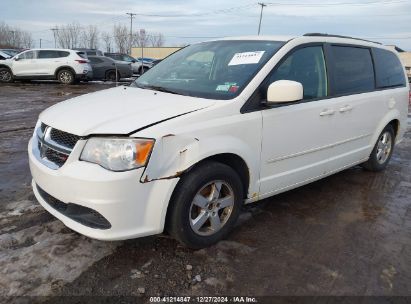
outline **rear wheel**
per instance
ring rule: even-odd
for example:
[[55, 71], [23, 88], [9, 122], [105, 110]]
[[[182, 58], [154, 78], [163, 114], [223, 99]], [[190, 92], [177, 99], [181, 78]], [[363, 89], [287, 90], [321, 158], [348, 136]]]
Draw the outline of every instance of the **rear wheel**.
[[149, 69], [147, 67], [143, 67], [139, 69], [139, 71], [140, 75], [141, 75], [148, 71]]
[[13, 81], [13, 75], [10, 69], [6, 68], [0, 68], [0, 82], [5, 83], [9, 83]]
[[108, 80], [114, 82], [118, 81], [120, 79], [119, 74], [114, 71], [108, 71], [106, 74], [106, 80]]
[[233, 228], [236, 221], [240, 213], [243, 196], [243, 189], [241, 181], [236, 172], [230, 166], [216, 162], [206, 162], [193, 169], [181, 179], [170, 202], [170, 206], [167, 217], [167, 230], [171, 235], [186, 246], [197, 249], [209, 246], [217, 242], [226, 237]]
[[381, 133], [371, 153], [370, 157], [368, 161], [362, 164], [365, 169], [371, 171], [381, 171], [385, 169], [389, 162], [393, 152], [395, 140], [395, 134], [392, 125], [387, 125]]
[[71, 71], [67, 69], [63, 69], [58, 72], [57, 77], [58, 81], [62, 84], [69, 85], [69, 84], [73, 84], [75, 80], [74, 73]]

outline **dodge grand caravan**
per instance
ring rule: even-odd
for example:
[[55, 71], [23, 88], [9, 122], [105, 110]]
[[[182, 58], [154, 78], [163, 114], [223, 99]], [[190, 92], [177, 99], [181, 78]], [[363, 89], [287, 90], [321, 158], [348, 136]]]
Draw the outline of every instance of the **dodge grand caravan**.
[[389, 162], [395, 144], [400, 142], [405, 132], [409, 89], [404, 70], [396, 53], [377, 43], [346, 37], [317, 34], [308, 34], [296, 38], [268, 37], [229, 38], [194, 44], [174, 53], [139, 78], [129, 87], [117, 87], [78, 97], [59, 103], [41, 113], [28, 149], [35, 196], [44, 208], [73, 230], [95, 239], [114, 240], [133, 238], [167, 232], [184, 244], [193, 248], [208, 246], [227, 236], [239, 215], [241, 206], [300, 186], [358, 164], [371, 171], [382, 171]]

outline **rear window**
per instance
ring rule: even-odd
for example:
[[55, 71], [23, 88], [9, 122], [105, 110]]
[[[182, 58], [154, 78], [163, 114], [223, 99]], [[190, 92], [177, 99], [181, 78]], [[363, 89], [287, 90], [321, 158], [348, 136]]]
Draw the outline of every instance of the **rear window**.
[[77, 52], [77, 56], [78, 54], [81, 58], [86, 59], [88, 59], [87, 55], [85, 54], [87, 53], [81, 52]]
[[376, 73], [376, 83], [378, 88], [383, 88], [399, 86], [405, 86], [406, 82], [403, 70], [402, 64], [398, 58], [393, 52], [378, 48], [374, 48], [373, 51]]
[[332, 59], [331, 62], [332, 67], [331, 71], [334, 82], [334, 94], [339, 95], [351, 94], [365, 92], [374, 90], [375, 85], [373, 65], [370, 50], [367, 48], [352, 47], [344, 46], [331, 46]]

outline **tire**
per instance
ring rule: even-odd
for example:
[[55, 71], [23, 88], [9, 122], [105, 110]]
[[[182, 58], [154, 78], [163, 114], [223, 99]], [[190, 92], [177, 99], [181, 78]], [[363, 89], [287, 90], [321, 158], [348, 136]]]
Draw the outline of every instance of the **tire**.
[[9, 83], [13, 82], [14, 79], [13, 74], [10, 69], [6, 68], [0, 68], [0, 82], [3, 83]]
[[61, 69], [57, 74], [57, 79], [61, 84], [68, 85], [73, 84], [75, 81], [75, 77], [74, 73], [70, 70], [66, 69]]
[[144, 67], [139, 69], [139, 74], [141, 75], [145, 73], [149, 70], [147, 67]]
[[216, 162], [206, 161], [193, 169], [181, 178], [173, 194], [169, 207], [166, 223], [166, 231], [181, 243], [186, 246], [195, 249], [207, 247], [225, 238], [233, 228], [240, 213], [243, 200], [243, 185], [237, 173], [230, 167], [224, 164]]
[[388, 164], [391, 158], [394, 149], [395, 139], [395, 133], [392, 125], [387, 125], [381, 133], [378, 138], [377, 142], [374, 147], [367, 162], [363, 163], [362, 167], [367, 170], [376, 172], [384, 170]]
[[120, 78], [118, 72], [116, 77], [116, 72], [113, 70], [111, 71], [106, 72], [106, 80], [114, 82], [117, 82]]

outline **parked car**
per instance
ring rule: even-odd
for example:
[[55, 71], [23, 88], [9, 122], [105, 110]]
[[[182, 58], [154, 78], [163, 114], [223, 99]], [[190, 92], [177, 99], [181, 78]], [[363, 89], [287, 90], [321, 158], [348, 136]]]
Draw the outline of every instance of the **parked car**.
[[7, 54], [11, 57], [12, 57], [23, 51], [22, 49], [0, 49], [0, 51], [1, 51]]
[[117, 61], [121, 61], [131, 63], [132, 65], [134, 75], [135, 74], [142, 74], [144, 73], [152, 67], [152, 64], [144, 61], [143, 63], [129, 55], [120, 53], [105, 53], [105, 56], [109, 57]]
[[76, 48], [72, 50], [80, 51], [86, 53], [87, 56], [104, 56], [104, 53], [101, 51], [97, 49], [78, 48]]
[[3, 60], [11, 58], [11, 57], [13, 57], [8, 54], [2, 51], [0, 51], [0, 60]]
[[92, 238], [103, 240], [120, 240], [156, 234], [166, 231], [188, 247], [199, 248], [208, 246], [226, 237], [234, 227], [242, 206], [309, 183], [358, 164], [371, 171], [384, 171], [390, 160], [395, 144], [402, 141], [407, 127], [407, 114], [410, 88], [397, 54], [383, 45], [358, 39], [321, 34], [308, 34], [300, 37], [264, 37], [230, 38], [193, 44], [171, 55], [155, 68], [138, 78], [131, 87], [118, 87], [81, 96], [53, 106], [41, 113], [28, 149], [34, 194], [42, 206], [73, 230]]
[[33, 49], [21, 53], [10, 59], [7, 59], [0, 62], [0, 82], [11, 82], [14, 80], [21, 80], [25, 79], [32, 80], [44, 80], [48, 79], [57, 80], [63, 84], [71, 84], [76, 81], [92, 79], [92, 69], [88, 61], [81, 56], [83, 56], [81, 52], [65, 49]]
[[102, 80], [117, 81], [123, 78], [130, 78], [133, 73], [132, 68], [130, 63], [125, 63], [116, 61], [108, 57], [104, 56], [89, 56], [88, 58], [93, 69], [93, 80]]
[[153, 61], [152, 62], [152, 67], [156, 65], [162, 61], [164, 59], [157, 59]]

